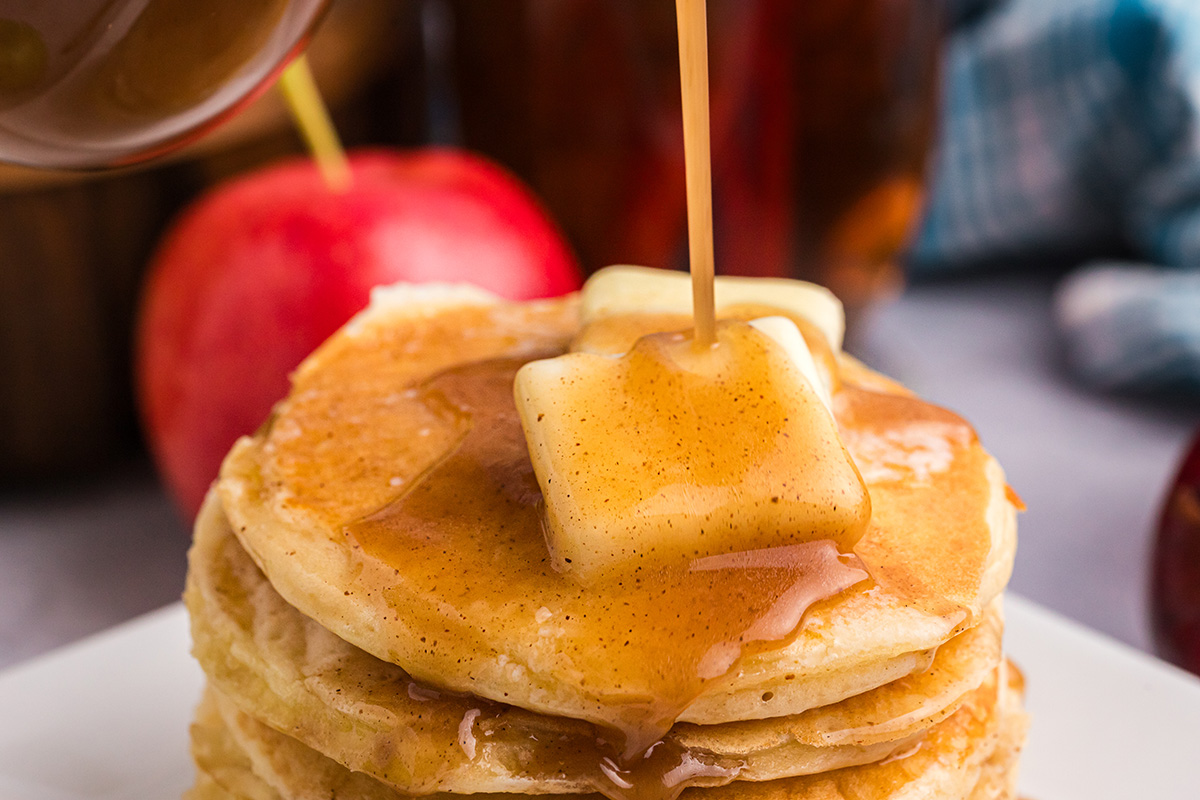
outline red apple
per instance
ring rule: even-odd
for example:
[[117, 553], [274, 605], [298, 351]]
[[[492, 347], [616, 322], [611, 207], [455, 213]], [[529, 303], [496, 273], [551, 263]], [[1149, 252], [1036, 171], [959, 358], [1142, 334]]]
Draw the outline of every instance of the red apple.
[[253, 432], [288, 389], [288, 375], [304, 357], [366, 304], [371, 287], [400, 281], [471, 282], [512, 300], [556, 296], [579, 288], [580, 268], [560, 232], [528, 190], [507, 172], [483, 158], [460, 151], [433, 149], [407, 153], [371, 151], [351, 155], [352, 185], [344, 192], [329, 191], [311, 161], [295, 160], [247, 176], [217, 188], [188, 210], [166, 235], [151, 265], [136, 338], [137, 387], [149, 446], [169, 487], [185, 512], [195, 513], [225, 454], [238, 436]]
[[1177, 665], [1200, 676], [1200, 430], [1197, 431], [1173, 484], [1170, 488], [1160, 516], [1154, 554], [1151, 592], [1153, 629], [1159, 655]]

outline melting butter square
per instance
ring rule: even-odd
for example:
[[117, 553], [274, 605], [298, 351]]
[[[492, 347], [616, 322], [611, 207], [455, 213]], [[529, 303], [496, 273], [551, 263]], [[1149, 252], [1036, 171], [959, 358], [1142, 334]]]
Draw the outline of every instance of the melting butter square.
[[722, 323], [714, 348], [695, 348], [688, 333], [649, 335], [621, 357], [576, 353], [528, 364], [517, 373], [514, 391], [533, 465], [545, 499], [546, 537], [557, 566], [586, 580], [641, 566], [822, 539], [833, 539], [844, 552], [852, 549], [870, 518], [868, 494], [821, 397], [784, 347], [762, 332], [744, 323]]

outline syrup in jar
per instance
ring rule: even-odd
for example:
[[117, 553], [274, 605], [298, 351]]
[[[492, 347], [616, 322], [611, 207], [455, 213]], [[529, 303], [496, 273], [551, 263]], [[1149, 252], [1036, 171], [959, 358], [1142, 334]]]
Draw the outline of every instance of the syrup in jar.
[[59, 0], [0, 0], [0, 161], [55, 168], [85, 168], [122, 165], [153, 156], [194, 139], [234, 113], [270, 83], [285, 62], [298, 52], [326, 4], [326, 0]]

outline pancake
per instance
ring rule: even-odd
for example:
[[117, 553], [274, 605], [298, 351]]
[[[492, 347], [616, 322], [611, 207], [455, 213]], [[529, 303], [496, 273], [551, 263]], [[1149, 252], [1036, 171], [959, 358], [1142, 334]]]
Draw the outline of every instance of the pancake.
[[[590, 725], [575, 720], [542, 716], [513, 707], [484, 704], [475, 698], [443, 693], [417, 683], [399, 667], [378, 659], [331, 634], [282, 600], [239, 544], [213, 494], [198, 518], [185, 597], [191, 617], [195, 655], [212, 683], [244, 712], [356, 770], [363, 771], [407, 793], [450, 792], [578, 793], [592, 790], [598, 755], [585, 759], [597, 735]], [[874, 762], [912, 745], [912, 739], [953, 712], [968, 693], [978, 687], [999, 662], [1002, 619], [997, 601], [979, 624], [941, 647], [927, 668], [845, 701], [788, 717], [710, 726], [677, 724], [666, 741], [687, 749], [697, 762], [738, 764], [737, 779], [770, 780]], [[463, 718], [483, 711], [471, 726], [480, 745], [476, 758], [467, 758], [461, 744]]]
[[1000, 730], [1000, 736], [993, 754], [983, 765], [980, 777], [968, 800], [996, 800], [1015, 799], [1017, 795], [1018, 763], [1020, 754], [1025, 744], [1029, 723], [1028, 715], [1019, 707], [1019, 698], [1024, 696], [1024, 677], [1016, 666], [1009, 661], [1006, 666], [1008, 672], [1007, 679], [1010, 696], [1007, 701], [1011, 708]]
[[[462, 387], [460, 372], [483, 365], [517, 366], [527, 360], [563, 352], [579, 331], [576, 300], [505, 303], [476, 292], [423, 286], [381, 292], [370, 309], [337, 334], [296, 371], [293, 392], [256, 436], [241, 440], [227, 458], [217, 487], [235, 533], [283, 599], [344, 640], [400, 668], [418, 681], [551, 715], [610, 722], [614, 712], [654, 697], [657, 676], [649, 665], [668, 662], [693, 619], [676, 628], [644, 624], [650, 596], [588, 592], [550, 569], [537, 519], [537, 492], [514, 418], [500, 415], [487, 433], [512, 450], [468, 481], [426, 482], [470, 432], [474, 407], [463, 407], [454, 392]], [[925, 663], [933, 649], [978, 623], [1010, 572], [1015, 544], [1014, 511], [1000, 469], [980, 445], [969, 425], [950, 413], [873, 380], [855, 383], [855, 368], [843, 370], [834, 410], [848, 448], [871, 493], [872, 523], [856, 550], [873, 579], [811, 607], [797, 636], [788, 645], [746, 654], [736, 670], [710, 682], [678, 718], [704, 725], [796, 715], [897, 680]], [[731, 613], [721, 598], [672, 597], [673, 609], [687, 615]], [[425, 504], [443, 510], [435, 517], [422, 517], [411, 508], [417, 490], [440, 493]], [[486, 403], [503, 403], [502, 367], [485, 366], [500, 378], [484, 385]]]
[[[1024, 738], [1026, 719], [1020, 707], [1022, 693], [1016, 672], [1000, 669], [953, 714], [931, 729], [918, 744], [902, 754], [876, 763], [810, 776], [759, 783], [739, 782], [716, 788], [695, 788], [684, 791], [683, 800], [899, 800], [955, 800], [959, 798], [1015, 798], [1011, 786], [1016, 757]], [[355, 772], [254, 720], [211, 689], [202, 703], [192, 730], [193, 750], [200, 772], [193, 800], [243, 798], [292, 800], [336, 797], [340, 800], [401, 800], [406, 796], [362, 773]], [[477, 795], [478, 800], [506, 800], [510, 795]], [[435, 800], [455, 800], [456, 795], [434, 794]]]
[[248, 756], [227, 733], [217, 707], [216, 694], [206, 689], [195, 714], [195, 719], [190, 729], [191, 753], [197, 767], [195, 784], [184, 796], [183, 800], [224, 800], [231, 797], [240, 800], [278, 800], [279, 794], [254, 773]]

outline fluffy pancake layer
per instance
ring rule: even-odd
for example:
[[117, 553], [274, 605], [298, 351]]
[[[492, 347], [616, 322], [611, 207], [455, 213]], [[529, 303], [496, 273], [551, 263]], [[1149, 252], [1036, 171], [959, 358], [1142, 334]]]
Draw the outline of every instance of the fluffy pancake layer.
[[[684, 791], [683, 800], [861, 800], [957, 800], [1009, 800], [1015, 797], [1011, 779], [1027, 723], [1021, 708], [1022, 687], [1015, 670], [998, 669], [995, 675], [973, 692], [953, 714], [933, 727], [914, 746], [884, 761], [813, 775], [759, 783], [739, 782], [716, 788], [694, 788]], [[244, 713], [214, 690], [208, 691], [192, 729], [193, 753], [199, 769], [197, 784], [189, 800], [289, 800], [336, 797], [342, 800], [400, 800], [407, 796], [362, 773], [356, 773]], [[483, 795], [480, 800], [498, 800], [505, 795]], [[439, 794], [437, 800], [454, 800], [454, 795]]]
[[[489, 359], [526, 359], [564, 351], [578, 328], [574, 300], [512, 305], [463, 291], [407, 288], [408, 296], [390, 295], [328, 342], [298, 370], [293, 393], [259, 434], [238, 443], [223, 468], [219, 492], [235, 534], [284, 599], [333, 633], [424, 682], [555, 716], [599, 720], [612, 698], [645, 696], [647, 687], [605, 683], [608, 659], [586, 609], [619, 607], [611, 598], [588, 597], [545, 566], [541, 538], [483, 524], [464, 541], [442, 542], [436, 533], [406, 541], [402, 554], [364, 551], [353, 526], [387, 509], [409, 484], [453, 448], [461, 432], [419, 396], [422, 382], [454, 365]], [[844, 438], [871, 492], [874, 522], [856, 550], [876, 580], [811, 608], [799, 636], [788, 646], [751, 655], [727, 679], [711, 682], [680, 719], [704, 725], [794, 715], [862, 693], [913, 672], [945, 641], [975, 624], [1006, 582], [1015, 545], [1015, 521], [1001, 472], [962, 420], [894, 388], [847, 362], [834, 406]]]
[[[572, 793], [591, 791], [589, 776], [574, 769], [597, 735], [587, 722], [535, 714], [515, 707], [484, 704], [476, 698], [444, 693], [415, 682], [403, 670], [341, 640], [286, 603], [241, 547], [214, 497], [210, 497], [198, 521], [185, 597], [191, 615], [194, 652], [210, 680], [229, 700], [255, 718], [350, 767], [410, 794], [499, 792]], [[678, 724], [667, 739], [687, 749], [698, 762], [737, 763], [737, 779], [759, 781], [822, 772], [878, 761], [910, 746], [925, 730], [951, 714], [999, 663], [1002, 620], [996, 601], [980, 623], [942, 646], [925, 668], [860, 695], [789, 717], [705, 726]], [[480, 744], [473, 758], [462, 747], [462, 723], [473, 711], [472, 734]], [[791, 682], [779, 675], [775, 687]]]

